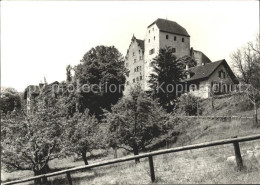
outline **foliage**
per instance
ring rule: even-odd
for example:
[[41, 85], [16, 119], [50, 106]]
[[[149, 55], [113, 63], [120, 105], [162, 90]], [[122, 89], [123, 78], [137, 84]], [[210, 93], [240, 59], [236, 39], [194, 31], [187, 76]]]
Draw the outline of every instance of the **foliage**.
[[151, 143], [154, 138], [160, 135], [163, 131], [163, 126], [165, 117], [165, 113], [159, 106], [158, 108], [158, 103], [154, 101], [150, 98], [143, 92], [139, 86], [137, 86], [131, 90], [129, 96], [122, 98], [117, 104], [113, 106], [111, 112], [106, 112], [105, 120], [109, 125], [109, 141], [111, 146], [114, 147], [116, 146], [120, 148], [120, 147], [132, 152], [136, 155], [138, 155], [140, 149], [145, 149], [145, 145], [146, 146]]
[[5, 114], [14, 110], [15, 109], [20, 110], [21, 108], [21, 99], [19, 94], [15, 89], [11, 88], [1, 88], [0, 105], [0, 111], [1, 111]]
[[152, 90], [152, 94], [153, 98], [158, 99], [159, 102], [162, 107], [166, 109], [167, 112], [171, 112], [173, 109], [175, 105], [175, 101], [178, 95], [177, 86], [180, 82], [183, 76], [183, 65], [176, 58], [173, 51], [173, 48], [167, 47], [163, 49], [160, 49], [158, 56], [154, 58], [151, 64], [153, 68], [153, 72], [150, 76], [150, 81], [149, 79], [150, 86]]
[[88, 163], [86, 156], [87, 152], [91, 152], [92, 150], [104, 147], [105, 134], [99, 123], [98, 125], [98, 121], [94, 116], [90, 116], [88, 110], [87, 110], [83, 113], [76, 112], [73, 116], [67, 120], [65, 133], [63, 137], [65, 142], [65, 146], [64, 147], [65, 153], [69, 155], [74, 154], [80, 155], [83, 159], [85, 164], [87, 165]]
[[181, 95], [178, 99], [178, 109], [177, 111], [184, 114], [189, 116], [196, 115], [201, 115], [203, 110], [203, 109], [199, 104], [199, 103], [201, 99], [189, 93], [190, 94], [185, 94]]
[[61, 142], [60, 137], [64, 128], [62, 122], [63, 124], [63, 116], [60, 110], [61, 106], [45, 108], [44, 103], [38, 103], [38, 107], [36, 112], [32, 114], [26, 116], [18, 112], [10, 114], [3, 116], [1, 120], [2, 124], [1, 127], [2, 161], [6, 168], [11, 171], [16, 170], [33, 170], [36, 176], [37, 175], [45, 173], [49, 171], [48, 162], [53, 159], [60, 157], [62, 155], [60, 146]]
[[72, 80], [72, 75], [71, 71], [72, 69], [71, 65], [68, 65], [66, 68], [66, 80], [67, 82], [71, 82]]
[[234, 68], [238, 71], [238, 74], [242, 82], [246, 83], [247, 84], [251, 84], [260, 91], [260, 47], [259, 43], [260, 39], [259, 33], [255, 41], [249, 42], [248, 42], [246, 46], [238, 49], [230, 55], [233, 63]]
[[75, 80], [81, 88], [77, 94], [78, 107], [80, 112], [84, 112], [87, 107], [89, 110], [90, 114], [95, 114], [99, 119], [103, 112], [102, 109], [111, 109], [111, 104], [115, 104], [118, 100], [118, 99], [122, 97], [124, 88], [123, 84], [125, 83], [125, 71], [123, 58], [120, 52], [114, 47], [98, 46], [93, 48], [85, 54], [80, 64], [75, 67]]

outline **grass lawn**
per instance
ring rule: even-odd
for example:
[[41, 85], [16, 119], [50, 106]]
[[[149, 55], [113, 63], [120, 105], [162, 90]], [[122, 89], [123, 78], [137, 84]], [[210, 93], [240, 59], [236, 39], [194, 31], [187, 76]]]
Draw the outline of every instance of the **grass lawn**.
[[[260, 163], [253, 162], [244, 158], [244, 163], [247, 168], [240, 172], [235, 170], [235, 165], [226, 164], [226, 158], [234, 155], [234, 150], [232, 144], [219, 146], [163, 155], [158, 156], [154, 156], [154, 160], [156, 183], [161, 184], [200, 183], [214, 184], [219, 183], [233, 183], [237, 184], [252, 183], [260, 183]], [[72, 174], [73, 184], [79, 185], [90, 184], [151, 184], [148, 160], [142, 158], [140, 163], [136, 164], [132, 161], [122, 163], [93, 169]], [[230, 138], [234, 136], [243, 136], [256, 134], [260, 134], [260, 128], [253, 127], [250, 121], [233, 120], [232, 122], [227, 122], [212, 120], [196, 120], [188, 125], [185, 133], [181, 135], [175, 143], [171, 147], [181, 146], [186, 145], [221, 139]], [[83, 165], [82, 161], [75, 162], [71, 158], [52, 161], [49, 165], [53, 168], [59, 169]], [[8, 173], [2, 171], [2, 180], [12, 180], [29, 176], [33, 176], [33, 173], [29, 171]], [[240, 143], [241, 152], [243, 156], [249, 150], [253, 150], [256, 146], [260, 146], [260, 140]], [[52, 184], [59, 185], [68, 184], [64, 175], [55, 177], [51, 177]], [[112, 150], [107, 157], [89, 161], [92, 163], [113, 158]], [[125, 156], [123, 152], [119, 149], [119, 157]]]

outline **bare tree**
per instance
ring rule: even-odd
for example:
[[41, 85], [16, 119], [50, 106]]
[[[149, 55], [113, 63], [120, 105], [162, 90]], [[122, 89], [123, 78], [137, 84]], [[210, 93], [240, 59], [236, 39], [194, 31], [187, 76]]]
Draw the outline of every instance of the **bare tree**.
[[259, 89], [260, 87], [260, 47], [259, 43], [260, 39], [259, 33], [254, 41], [248, 42], [246, 46], [238, 49], [231, 54], [231, 58], [233, 63], [233, 66], [236, 70], [241, 81], [247, 84], [252, 84], [255, 88]]

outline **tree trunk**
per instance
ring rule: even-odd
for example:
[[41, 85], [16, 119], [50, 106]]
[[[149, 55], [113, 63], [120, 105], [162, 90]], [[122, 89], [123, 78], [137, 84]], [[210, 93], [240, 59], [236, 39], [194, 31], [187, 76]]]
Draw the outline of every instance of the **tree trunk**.
[[[133, 149], [134, 155], [138, 155], [139, 153], [138, 147], [136, 143], [134, 143]], [[134, 160], [136, 161], [135, 162], [136, 164], [140, 162], [140, 159], [138, 158]]]
[[[41, 183], [41, 179], [39, 178], [40, 179], [35, 179], [34, 182], [35, 185], [40, 185]], [[35, 169], [34, 174], [34, 176], [42, 175], [40, 173], [40, 171], [36, 171]]]
[[82, 157], [85, 165], [88, 165], [88, 163], [86, 155], [87, 152], [86, 151], [82, 151]]
[[255, 101], [254, 105], [255, 113], [255, 125], [258, 126], [258, 122], [257, 109], [257, 103]]
[[117, 146], [116, 146], [112, 149], [114, 149], [114, 157], [116, 160], [117, 156]]

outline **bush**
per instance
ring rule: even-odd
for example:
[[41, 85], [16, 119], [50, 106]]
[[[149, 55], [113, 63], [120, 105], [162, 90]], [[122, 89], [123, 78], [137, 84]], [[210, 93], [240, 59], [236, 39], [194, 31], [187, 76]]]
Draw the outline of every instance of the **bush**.
[[244, 94], [242, 95], [235, 96], [235, 103], [236, 101], [235, 105], [237, 110], [240, 111], [246, 111], [251, 110], [255, 107], [254, 106], [250, 100], [248, 99], [247, 95]]
[[178, 100], [177, 109], [177, 113], [183, 114], [188, 116], [197, 115], [201, 115], [203, 110], [201, 106], [199, 106], [199, 103], [201, 99], [190, 94], [183, 94]]

